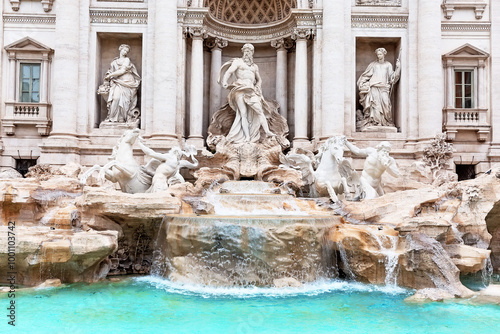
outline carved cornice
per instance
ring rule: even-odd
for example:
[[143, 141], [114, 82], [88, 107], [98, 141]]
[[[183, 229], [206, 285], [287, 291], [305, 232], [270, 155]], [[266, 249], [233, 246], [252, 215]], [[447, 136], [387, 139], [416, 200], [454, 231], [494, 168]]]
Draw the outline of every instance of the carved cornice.
[[444, 14], [447, 19], [451, 19], [453, 15], [455, 8], [462, 8], [466, 9], [469, 8], [474, 9], [476, 19], [482, 19], [487, 4], [486, 0], [445, 0], [441, 6], [443, 8]]
[[455, 22], [453, 23], [442, 23], [441, 26], [441, 30], [444, 31], [468, 32], [489, 32], [491, 29], [491, 23], [487, 22], [483, 23], [469, 23], [471, 22], [463, 23], [459, 23]]
[[[55, 0], [41, 0], [42, 6], [45, 12], [49, 12], [52, 10], [53, 2]], [[12, 10], [17, 11], [19, 10], [20, 6], [20, 0], [8, 0], [10, 1]]]
[[42, 5], [45, 12], [50, 12], [52, 9], [53, 4], [53, 0], [41, 0]]
[[[205, 19], [208, 13], [208, 9], [202, 8], [204, 9], [194, 8], [193, 9], [189, 9], [184, 11], [185, 15], [184, 17], [184, 21], [185, 25], [192, 26], [203, 26]], [[178, 11], [178, 17], [180, 12], [182, 11]]]
[[[273, 23], [261, 25], [230, 25], [226, 22], [219, 22], [210, 15], [206, 15], [204, 19], [203, 24], [208, 34], [213, 37], [219, 37], [232, 42], [261, 43], [267, 43], [277, 39], [289, 37], [294, 33], [294, 29], [304, 29], [310, 31], [309, 36], [315, 35], [315, 31], [318, 26], [318, 22], [322, 22], [322, 16], [321, 12], [308, 10], [301, 10], [293, 9], [291, 14], [285, 19], [281, 21]], [[186, 20], [186, 25], [189, 20]]]
[[408, 29], [408, 15], [352, 15], [351, 20], [351, 28], [379, 28]]
[[96, 10], [90, 9], [90, 22], [93, 23], [119, 24], [123, 24], [146, 25], [148, 22], [148, 10], [135, 10], [131, 11], [115, 10]]
[[3, 14], [3, 22], [6, 23], [29, 24], [45, 24], [54, 25], [56, 21], [56, 15], [36, 15], [22, 14], [24, 15], [16, 14]]
[[401, 0], [381, 0], [383, 1], [377, 0], [356, 0], [356, 6], [376, 6], [393, 7], [397, 7], [401, 6]]

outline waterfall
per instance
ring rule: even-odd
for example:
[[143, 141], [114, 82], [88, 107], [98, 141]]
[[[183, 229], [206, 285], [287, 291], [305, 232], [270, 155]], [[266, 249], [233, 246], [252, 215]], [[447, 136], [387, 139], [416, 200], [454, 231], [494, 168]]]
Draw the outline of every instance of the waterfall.
[[382, 236], [375, 233], [373, 235], [378, 244], [380, 248], [380, 253], [386, 257], [384, 262], [385, 266], [385, 285], [392, 286], [397, 286], [397, 271], [399, 259], [399, 255], [396, 251], [397, 246], [399, 237], [397, 236], [382, 235], [389, 240], [391, 246], [386, 247], [381, 239]]
[[493, 268], [492, 263], [490, 257], [488, 257], [488, 258], [484, 260], [486, 262], [482, 270], [481, 271], [482, 284], [486, 287], [492, 282]]
[[343, 269], [344, 273], [349, 277], [347, 278], [354, 280], [355, 276], [349, 264], [348, 259], [347, 253], [342, 241], [341, 241], [337, 243], [341, 259], [341, 261], [343, 264]]
[[166, 247], [163, 247], [163, 244], [166, 243], [166, 235], [168, 227], [168, 220], [166, 216], [164, 216], [157, 230], [158, 231], [153, 247], [153, 253], [151, 269], [151, 274], [157, 276], [165, 276], [166, 273], [169, 267], [168, 261], [167, 251]]

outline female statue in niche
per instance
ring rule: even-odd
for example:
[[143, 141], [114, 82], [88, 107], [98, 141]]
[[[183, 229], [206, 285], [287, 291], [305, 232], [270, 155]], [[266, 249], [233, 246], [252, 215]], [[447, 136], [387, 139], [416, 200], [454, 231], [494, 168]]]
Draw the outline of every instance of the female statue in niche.
[[111, 64], [110, 68], [106, 73], [103, 84], [99, 88], [98, 93], [106, 99], [108, 112], [105, 122], [122, 123], [138, 122], [140, 114], [139, 108], [136, 108], [137, 102], [137, 91], [141, 81], [140, 77], [135, 66], [127, 56], [130, 51], [130, 46], [126, 44], [122, 44], [119, 48], [120, 56], [114, 59]]
[[394, 84], [399, 80], [400, 74], [400, 63], [399, 56], [396, 64], [396, 68], [394, 71], [391, 63], [385, 60], [385, 56], [388, 52], [383, 48], [379, 48], [375, 50], [378, 59], [368, 65], [367, 69], [363, 72], [357, 82], [360, 98], [360, 102], [363, 107], [361, 118], [358, 122], [358, 128], [362, 129], [368, 126], [385, 126], [394, 127], [392, 112], [391, 95]]

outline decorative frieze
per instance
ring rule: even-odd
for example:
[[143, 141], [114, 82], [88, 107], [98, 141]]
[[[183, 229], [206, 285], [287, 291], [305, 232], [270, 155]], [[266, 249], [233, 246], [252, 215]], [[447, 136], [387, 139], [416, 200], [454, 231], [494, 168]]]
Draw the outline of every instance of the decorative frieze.
[[147, 10], [122, 11], [108, 10], [90, 10], [90, 22], [93, 23], [118, 24], [133, 24], [144, 25], [148, 23], [148, 14]]
[[[244, 41], [250, 43], [270, 42], [276, 39], [289, 37], [294, 33], [294, 29], [307, 29], [314, 35], [318, 22], [322, 21], [322, 14], [306, 10], [292, 10], [292, 14], [287, 18], [275, 24], [248, 26], [230, 26], [214, 19], [211, 15], [207, 15], [202, 23], [209, 35], [214, 37], [218, 37], [232, 41], [239, 42]], [[186, 18], [191, 14], [187, 13], [185, 22], [187, 23], [192, 20]]]
[[406, 15], [352, 15], [351, 20], [351, 28], [383, 28], [404, 29], [408, 29], [408, 16]]
[[392, 7], [401, 6], [401, 0], [356, 0], [356, 6], [390, 6]]
[[3, 14], [3, 23], [28, 24], [47, 24], [54, 25], [56, 21], [56, 15], [44, 15], [43, 16], [37, 15], [33, 15], [25, 14], [21, 15], [17, 14]]
[[491, 29], [491, 23], [487, 22], [483, 22], [485, 23], [442, 23], [441, 26], [441, 30], [443, 31], [468, 32], [489, 32]]

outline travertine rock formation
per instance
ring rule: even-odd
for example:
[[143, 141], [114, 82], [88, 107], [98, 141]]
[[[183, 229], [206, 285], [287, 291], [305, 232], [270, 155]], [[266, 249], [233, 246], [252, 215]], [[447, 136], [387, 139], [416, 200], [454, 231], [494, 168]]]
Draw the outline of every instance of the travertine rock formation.
[[[284, 286], [313, 281], [325, 277], [338, 277], [379, 284], [394, 284], [417, 289], [440, 289], [437, 295], [468, 296], [471, 292], [460, 283], [459, 274], [475, 273], [485, 268], [490, 251], [494, 268], [498, 271], [500, 254], [500, 231], [498, 215], [500, 211], [500, 180], [493, 171], [474, 180], [448, 184], [438, 188], [423, 188], [391, 193], [375, 199], [332, 205], [328, 201], [299, 199], [289, 195], [286, 185], [249, 181], [226, 182], [212, 189], [215, 194], [197, 197], [193, 187], [186, 183], [176, 186], [175, 192], [161, 192], [153, 194], [128, 194], [106, 187], [81, 187], [77, 179], [61, 175], [23, 179], [5, 179], [0, 181], [1, 245], [7, 245], [7, 222], [15, 221], [18, 234], [18, 270], [20, 283], [34, 285], [53, 278], [62, 282], [93, 281], [105, 276], [132, 273], [158, 273], [177, 281], [218, 285], [253, 284], [267, 286]], [[8, 250], [5, 246], [0, 249], [0, 270], [6, 270]]]

